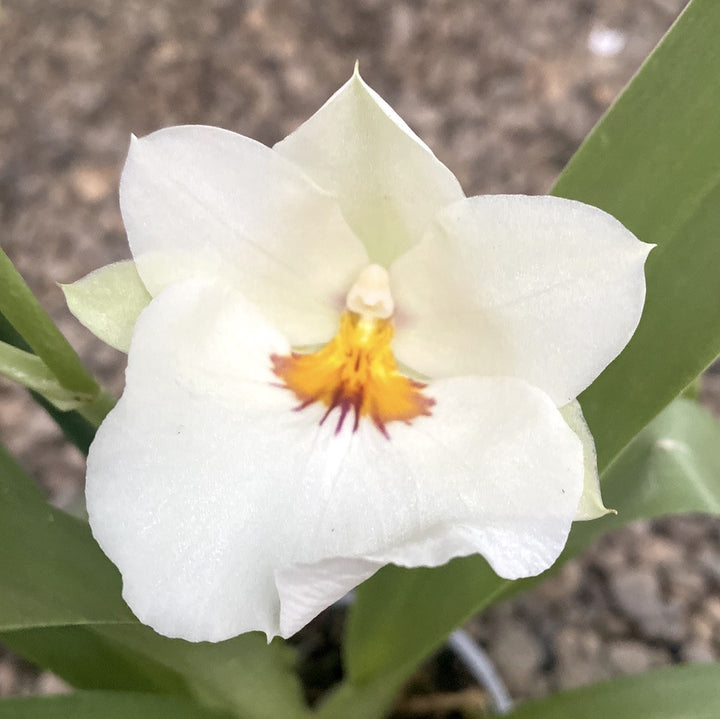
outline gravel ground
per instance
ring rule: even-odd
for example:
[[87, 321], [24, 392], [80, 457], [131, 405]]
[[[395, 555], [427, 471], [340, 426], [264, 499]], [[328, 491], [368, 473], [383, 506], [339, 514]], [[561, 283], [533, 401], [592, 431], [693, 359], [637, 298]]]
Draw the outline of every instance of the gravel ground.
[[[97, 376], [116, 392], [121, 389], [124, 357], [93, 338], [70, 317], [55, 283], [71, 281], [102, 264], [129, 256], [117, 206], [117, 184], [130, 132], [140, 135], [169, 124], [200, 123], [220, 125], [273, 144], [313, 112], [349, 75], [357, 57], [363, 74], [456, 173], [468, 194], [503, 192], [540, 193], [546, 190], [583, 138], [678, 14], [683, 0], [439, 0], [422, 2], [261, 0], [157, 1], [14, 0], [0, 5], [0, 213], [3, 245], [40, 299]], [[606, 538], [531, 594], [491, 609], [471, 623], [470, 630], [487, 648], [515, 696], [521, 698], [673, 662], [717, 659], [720, 652], [720, 524], [717, 519], [686, 517], [638, 524]], [[83, 457], [63, 443], [54, 426], [18, 389], [0, 381], [0, 435], [58, 506], [70, 506], [83, 487]], [[0, 695], [59, 691], [63, 684], [0, 650]], [[717, 409], [720, 405], [720, 375], [706, 377], [705, 399]], [[442, 654], [434, 665], [434, 688], [444, 688], [437, 676]]]

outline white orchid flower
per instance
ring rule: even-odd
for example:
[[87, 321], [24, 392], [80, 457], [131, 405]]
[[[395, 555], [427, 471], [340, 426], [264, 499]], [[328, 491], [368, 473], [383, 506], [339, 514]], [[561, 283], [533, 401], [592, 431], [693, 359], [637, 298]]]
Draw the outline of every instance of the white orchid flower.
[[124, 598], [140, 620], [166, 636], [218, 641], [252, 630], [287, 637], [385, 564], [434, 567], [459, 556], [481, 553], [500, 576], [514, 578], [538, 574], [557, 560], [574, 519], [603, 515], [591, 439], [575, 398], [625, 346], [639, 322], [645, 296], [644, 263], [650, 249], [608, 214], [582, 203], [550, 197], [504, 196], [465, 197], [455, 177], [357, 73], [312, 118], [272, 149], [237, 134], [207, 126], [171, 127], [132, 141], [121, 183], [121, 207], [135, 264], [111, 265], [66, 288], [70, 308], [100, 337], [129, 351], [125, 393], [99, 429], [88, 458], [87, 503], [93, 535], [122, 573]]

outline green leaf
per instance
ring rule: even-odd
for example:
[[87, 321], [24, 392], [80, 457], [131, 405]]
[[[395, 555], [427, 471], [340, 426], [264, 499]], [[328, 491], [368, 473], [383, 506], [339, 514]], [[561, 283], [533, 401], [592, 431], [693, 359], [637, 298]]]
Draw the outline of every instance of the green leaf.
[[9, 453], [0, 445], [0, 631], [25, 627], [101, 622], [132, 621], [131, 614], [120, 598], [120, 578], [118, 572], [102, 553], [92, 538], [87, 524], [47, 505], [43, 496]]
[[640, 518], [649, 518], [670, 514], [697, 512], [720, 514], [720, 424], [708, 411], [691, 400], [681, 398], [672, 403], [650, 424], [633, 441], [605, 471], [602, 476], [603, 493], [607, 502], [620, 510], [617, 515], [608, 516], [597, 522], [575, 523], [563, 559], [569, 558], [588, 545], [600, 534]]
[[147, 658], [182, 676], [196, 699], [207, 706], [231, 710], [241, 716], [265, 719], [304, 717], [308, 714], [298, 679], [292, 670], [295, 656], [294, 651], [281, 640], [274, 640], [269, 646], [264, 635], [259, 633], [245, 634], [230, 640], [218, 643], [193, 643], [161, 637], [146, 627], [105, 626], [97, 629], [98, 633], [117, 646], [132, 652], [133, 656]]
[[[717, 279], [720, 274], [720, 140], [717, 118], [720, 91], [715, 80], [720, 74], [720, 4], [713, 0], [694, 0], [625, 91], [588, 138], [558, 180], [554, 193], [599, 206], [617, 217], [646, 242], [658, 243], [646, 266], [648, 293], [643, 319], [629, 346], [581, 397], [583, 412], [596, 440], [599, 468], [606, 469], [622, 449], [720, 353], [720, 305]], [[359, 588], [357, 601], [351, 612], [346, 645], [346, 664], [351, 680], [360, 685], [373, 681], [389, 668], [405, 667], [408, 673], [460, 622], [507, 592], [509, 584], [497, 579], [481, 557], [470, 557], [436, 569], [403, 570], [388, 566]], [[570, 549], [584, 544], [585, 536], [633, 518], [622, 497], [615, 497], [609, 473], [605, 503], [620, 510], [620, 516], [577, 525], [571, 536]], [[683, 509], [671, 494], [658, 493], [655, 509], [670, 512]], [[712, 509], [712, 498], [696, 498], [683, 508]], [[684, 469], [678, 456], [666, 457], [668, 472]], [[635, 477], [624, 478], [632, 488]]]
[[408, 673], [404, 667], [388, 670], [383, 676], [383, 681], [375, 681], [368, 685], [356, 685], [348, 682], [344, 682], [326, 698], [316, 711], [314, 719], [379, 719], [384, 716], [397, 697], [398, 689], [405, 681]]
[[[95, 433], [95, 427], [77, 411], [63, 411], [59, 410], [42, 396], [31, 390], [30, 393], [34, 400], [48, 413], [61, 429], [65, 437], [76, 446], [86, 455]], [[29, 346], [16, 331], [0, 311], [0, 341], [4, 342], [25, 351], [30, 350]]]
[[147, 627], [136, 624], [77, 627], [55, 627], [6, 633], [0, 635], [6, 644], [35, 663], [54, 672], [75, 686], [84, 689], [141, 690], [190, 697], [201, 705], [248, 719], [300, 719], [309, 716], [296, 675], [292, 671], [293, 651], [281, 641], [277, 640], [268, 645], [263, 635], [253, 632], [222, 643], [194, 643], [159, 636]]
[[98, 625], [79, 626], [52, 626], [0, 632], [0, 639], [17, 653], [41, 667], [52, 671], [70, 684], [81, 689], [150, 692], [190, 697], [190, 690], [182, 675], [166, 668], [157, 662], [138, 656], [114, 644], [100, 633]]
[[93, 396], [68, 390], [59, 383], [55, 376], [38, 356], [22, 350], [4, 342], [0, 341], [0, 374], [41, 395], [59, 409], [65, 411], [76, 408], [92, 400]]
[[69, 309], [78, 320], [95, 335], [111, 346], [124, 352], [128, 351], [135, 324], [140, 313], [152, 299], [141, 280], [133, 261], [124, 261], [111, 264], [94, 271], [74, 283], [60, 286], [64, 293]]
[[647, 295], [643, 319], [627, 348], [579, 398], [595, 439], [601, 471], [630, 440], [720, 354], [720, 304], [717, 285], [720, 274], [720, 130], [718, 120], [720, 61], [720, 4], [714, 0], [693, 1], [623, 94], [586, 140], [561, 175], [553, 191], [557, 195], [580, 200], [602, 208], [619, 219], [643, 241], [658, 244], [646, 263]]
[[219, 719], [220, 715], [208, 712], [189, 702], [170, 697], [153, 696], [135, 693], [105, 692], [80, 692], [70, 695], [13, 698], [0, 700], [0, 719], [100, 719], [190, 719]]
[[0, 311], [54, 374], [62, 386], [69, 390], [83, 394], [94, 395], [99, 393], [100, 389], [97, 383], [83, 366], [78, 356], [36, 299], [5, 253], [0, 248]]
[[708, 664], [671, 667], [636, 676], [629, 676], [553, 695], [545, 699], [529, 702], [510, 714], [507, 719], [557, 719], [564, 717], [575, 719], [663, 719], [715, 719], [720, 716], [720, 664]]

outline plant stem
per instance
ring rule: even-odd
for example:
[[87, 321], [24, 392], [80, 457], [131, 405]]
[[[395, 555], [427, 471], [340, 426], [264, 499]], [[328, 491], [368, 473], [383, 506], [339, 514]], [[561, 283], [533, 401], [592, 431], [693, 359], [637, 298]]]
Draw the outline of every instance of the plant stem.
[[102, 389], [92, 402], [82, 405], [77, 408], [78, 413], [97, 429], [111, 409], [114, 407], [116, 400], [106, 391]]
[[81, 394], [96, 395], [100, 390], [99, 385], [85, 368], [77, 354], [39, 303], [4, 251], [0, 247], [0, 311], [53, 373], [64, 388]]

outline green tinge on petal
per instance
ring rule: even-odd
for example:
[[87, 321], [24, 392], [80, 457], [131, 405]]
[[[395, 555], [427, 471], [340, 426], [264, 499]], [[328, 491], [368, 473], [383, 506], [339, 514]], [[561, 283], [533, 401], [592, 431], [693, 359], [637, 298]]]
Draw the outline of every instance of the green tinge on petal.
[[356, 67], [355, 73], [317, 112], [290, 135], [275, 145], [274, 149], [301, 169], [321, 187], [336, 197], [348, 225], [364, 244], [371, 261], [386, 267], [420, 240], [426, 228], [440, 209], [465, 197], [458, 180], [384, 100], [362, 80]]
[[70, 311], [87, 329], [109, 345], [124, 352], [128, 351], [136, 321], [139, 315], [152, 299], [141, 279], [133, 261], [122, 261], [99, 268], [74, 283], [61, 285]]
[[575, 520], [580, 521], [596, 519], [609, 513], [617, 513], [616, 510], [606, 508], [602, 501], [594, 440], [583, 415], [581, 407], [577, 400], [574, 400], [559, 410], [565, 421], [582, 442], [583, 446], [584, 471], [583, 490]]

